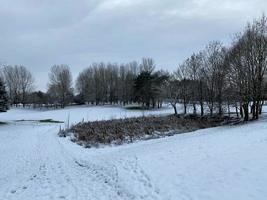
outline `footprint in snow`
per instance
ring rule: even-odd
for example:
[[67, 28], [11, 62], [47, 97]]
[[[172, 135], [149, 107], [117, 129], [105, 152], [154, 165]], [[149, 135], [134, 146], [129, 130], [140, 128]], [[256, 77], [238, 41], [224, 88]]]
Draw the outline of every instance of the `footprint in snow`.
[[12, 195], [13, 194], [16, 193], [16, 190], [11, 190]]

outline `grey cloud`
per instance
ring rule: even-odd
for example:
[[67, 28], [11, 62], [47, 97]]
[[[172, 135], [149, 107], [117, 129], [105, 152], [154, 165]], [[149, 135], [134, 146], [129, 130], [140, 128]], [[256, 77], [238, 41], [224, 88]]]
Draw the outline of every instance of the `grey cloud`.
[[0, 22], [1, 26], [0, 37], [0, 61], [10, 64], [22, 64], [29, 68], [37, 77], [37, 88], [46, 89], [47, 74], [51, 66], [58, 63], [69, 64], [74, 75], [93, 62], [103, 61], [120, 62], [126, 62], [146, 56], [152, 56], [161, 68], [172, 70], [188, 55], [203, 48], [210, 40], [221, 40], [228, 44], [233, 34], [241, 30], [247, 22], [267, 11], [267, 2], [263, 0], [238, 0], [234, 1], [204, 0], [128, 0], [39, 0], [11, 0], [7, 1], [0, 1]]

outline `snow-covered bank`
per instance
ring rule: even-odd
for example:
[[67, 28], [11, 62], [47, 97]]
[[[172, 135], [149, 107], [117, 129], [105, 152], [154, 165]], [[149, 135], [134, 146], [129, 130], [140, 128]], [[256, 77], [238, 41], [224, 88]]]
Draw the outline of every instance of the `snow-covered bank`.
[[[71, 142], [67, 139], [57, 137], [58, 124], [42, 124], [26, 122], [18, 122], [0, 126], [0, 198], [5, 200], [22, 199], [82, 199], [164, 199], [204, 200], [211, 199], [226, 200], [247, 199], [265, 200], [267, 195], [267, 161], [266, 157], [267, 147], [267, 118], [243, 125], [222, 127], [201, 130], [187, 134], [136, 143], [117, 147], [96, 149], [85, 149]], [[6, 120], [11, 121], [23, 119], [38, 119], [51, 118], [57, 120], [62, 120], [68, 111], [63, 114], [63, 110], [39, 112], [35, 111], [11, 110], [9, 113], [0, 113], [0, 121]], [[103, 116], [103, 112], [107, 113], [112, 112], [101, 108], [101, 114], [96, 111], [91, 111], [95, 117]], [[86, 113], [81, 109], [74, 114], [77, 119]], [[113, 108], [112, 114], [117, 115]]]

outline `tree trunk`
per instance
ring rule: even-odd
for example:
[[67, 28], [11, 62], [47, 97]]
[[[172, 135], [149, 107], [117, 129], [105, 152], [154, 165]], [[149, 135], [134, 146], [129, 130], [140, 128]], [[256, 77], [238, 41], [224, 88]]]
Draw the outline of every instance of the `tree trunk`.
[[246, 103], [244, 105], [243, 103], [244, 117], [244, 121], [249, 121], [249, 105], [250, 104]]
[[256, 103], [254, 100], [251, 107], [252, 118], [255, 119], [256, 119]]
[[221, 89], [219, 93], [218, 103], [219, 105], [218, 104], [219, 110], [219, 115], [220, 117], [223, 113], [222, 108], [222, 98]]
[[201, 116], [204, 116], [204, 107], [203, 102], [200, 103], [201, 109]]
[[228, 114], [229, 118], [231, 113], [230, 112], [230, 105], [229, 101], [227, 101], [228, 110]]
[[212, 101], [210, 108], [210, 115], [212, 118], [213, 114], [213, 103]]
[[197, 111], [196, 110], [196, 104], [194, 102], [193, 107], [193, 113], [195, 116]]
[[255, 110], [256, 114], [255, 118], [258, 119], [259, 118], [260, 106], [260, 101], [258, 100], [257, 99], [256, 106]]
[[261, 101], [259, 111], [259, 115], [263, 114], [262, 113], [262, 109], [264, 101]]
[[202, 81], [200, 81], [200, 93], [199, 91], [200, 95], [200, 100], [201, 112], [201, 116], [204, 116], [204, 110], [203, 95], [203, 88], [202, 84], [203, 86]]
[[238, 106], [235, 106], [237, 118], [239, 118]]
[[243, 108], [240, 102], [240, 115], [242, 119], [244, 116]]
[[172, 104], [175, 114], [175, 115], [179, 114], [177, 112], [176, 104]]
[[187, 106], [185, 102], [184, 105], [184, 114], [187, 114]]

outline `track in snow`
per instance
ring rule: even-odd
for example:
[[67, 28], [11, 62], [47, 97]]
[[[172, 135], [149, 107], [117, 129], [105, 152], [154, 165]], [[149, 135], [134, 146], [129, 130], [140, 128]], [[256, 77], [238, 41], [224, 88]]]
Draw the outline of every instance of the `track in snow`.
[[57, 136], [55, 130], [59, 130], [57, 126], [46, 126], [28, 124], [18, 124], [12, 125], [5, 131], [1, 131], [1, 138], [5, 137], [6, 140], [4, 145], [0, 149], [8, 149], [5, 155], [6, 162], [1, 162], [0, 166], [6, 176], [5, 179], [1, 173], [0, 186], [0, 199], [56, 199], [158, 199], [157, 193], [152, 186], [147, 176], [136, 164], [131, 161], [125, 163], [125, 160], [120, 160], [129, 176], [133, 177], [135, 182], [139, 182], [140, 188], [140, 195], [134, 194], [123, 187], [120, 183], [117, 168], [115, 164], [105, 162], [98, 164], [91, 162], [89, 157], [83, 160], [79, 157], [74, 157], [70, 149], [66, 149], [59, 140], [63, 140]]

